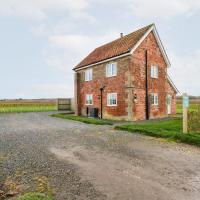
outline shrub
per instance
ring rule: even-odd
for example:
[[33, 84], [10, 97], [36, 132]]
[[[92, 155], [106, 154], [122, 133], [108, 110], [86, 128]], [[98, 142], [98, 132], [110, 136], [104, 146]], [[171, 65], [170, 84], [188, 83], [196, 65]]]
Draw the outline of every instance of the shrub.
[[53, 198], [41, 193], [27, 193], [23, 195], [16, 200], [53, 200]]
[[189, 112], [188, 119], [188, 124], [189, 132], [200, 132], [200, 106], [198, 106], [198, 108], [194, 111]]

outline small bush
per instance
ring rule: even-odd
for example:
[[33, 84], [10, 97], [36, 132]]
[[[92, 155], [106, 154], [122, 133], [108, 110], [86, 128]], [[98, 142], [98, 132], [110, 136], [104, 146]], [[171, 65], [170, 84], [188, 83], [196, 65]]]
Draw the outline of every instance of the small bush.
[[198, 108], [194, 111], [189, 112], [188, 118], [188, 122], [189, 132], [200, 132], [200, 106], [198, 106]]
[[28, 193], [26, 194], [25, 194], [18, 198], [17, 200], [53, 200], [53, 198], [41, 193]]

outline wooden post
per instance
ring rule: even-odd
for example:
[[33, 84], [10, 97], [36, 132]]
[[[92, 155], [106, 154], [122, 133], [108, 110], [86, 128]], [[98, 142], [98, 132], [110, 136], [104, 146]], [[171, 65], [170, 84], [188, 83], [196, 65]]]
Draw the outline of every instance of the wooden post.
[[189, 102], [189, 98], [185, 92], [183, 95], [183, 133], [188, 133], [188, 112]]

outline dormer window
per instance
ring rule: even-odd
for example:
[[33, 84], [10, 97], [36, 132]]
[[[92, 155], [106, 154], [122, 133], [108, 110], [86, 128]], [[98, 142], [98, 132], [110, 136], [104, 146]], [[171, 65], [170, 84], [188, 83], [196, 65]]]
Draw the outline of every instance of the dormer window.
[[91, 69], [87, 69], [85, 72], [85, 81], [91, 81], [93, 77], [93, 72], [92, 67]]
[[158, 66], [151, 66], [151, 78], [156, 78], [157, 80], [158, 76]]
[[109, 63], [111, 64], [107, 64], [106, 67], [106, 77], [112, 77], [117, 75], [117, 63]]

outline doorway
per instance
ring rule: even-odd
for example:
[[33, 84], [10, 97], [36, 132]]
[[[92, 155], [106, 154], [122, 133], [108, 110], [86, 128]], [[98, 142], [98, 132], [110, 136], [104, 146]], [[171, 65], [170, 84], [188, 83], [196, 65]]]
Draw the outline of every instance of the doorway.
[[172, 110], [171, 107], [172, 101], [172, 97], [169, 93], [167, 96], [167, 113], [168, 115], [171, 114]]

